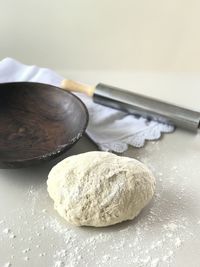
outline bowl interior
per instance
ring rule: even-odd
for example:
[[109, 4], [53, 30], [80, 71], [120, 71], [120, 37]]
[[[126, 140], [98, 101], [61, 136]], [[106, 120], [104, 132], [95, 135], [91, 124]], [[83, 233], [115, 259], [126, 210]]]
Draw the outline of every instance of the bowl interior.
[[54, 157], [67, 149], [81, 137], [87, 125], [88, 118], [88, 114], [84, 105], [77, 97], [72, 94], [53, 86], [39, 83], [19, 82], [15, 83], [6, 83], [0, 85], [0, 164], [10, 166], [19, 164], [28, 165], [24, 163], [38, 161]]

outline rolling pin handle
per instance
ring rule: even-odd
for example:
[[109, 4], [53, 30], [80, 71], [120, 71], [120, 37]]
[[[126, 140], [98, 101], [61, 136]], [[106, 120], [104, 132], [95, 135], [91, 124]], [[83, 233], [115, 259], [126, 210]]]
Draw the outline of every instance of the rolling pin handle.
[[70, 80], [64, 79], [61, 83], [61, 88], [65, 90], [70, 91], [82, 93], [86, 94], [91, 97], [93, 96], [95, 89], [95, 87], [83, 84]]

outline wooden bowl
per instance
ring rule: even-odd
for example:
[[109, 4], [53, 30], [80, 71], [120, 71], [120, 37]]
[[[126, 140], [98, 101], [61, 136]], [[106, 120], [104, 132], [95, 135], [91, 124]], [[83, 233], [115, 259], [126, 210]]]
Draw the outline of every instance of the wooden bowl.
[[14, 168], [27, 166], [52, 159], [56, 157], [67, 150], [78, 141], [85, 131], [88, 123], [88, 112], [81, 100], [74, 95], [57, 87], [45, 84], [29, 82], [17, 82], [13, 83], [8, 83], [0, 84], [0, 168]]

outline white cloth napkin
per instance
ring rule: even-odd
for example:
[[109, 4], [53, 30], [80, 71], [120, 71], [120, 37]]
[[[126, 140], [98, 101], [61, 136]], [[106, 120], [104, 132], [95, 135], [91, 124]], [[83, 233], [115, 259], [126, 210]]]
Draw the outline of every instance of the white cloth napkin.
[[[87, 128], [87, 134], [98, 146], [102, 150], [111, 151], [120, 153], [126, 151], [129, 145], [136, 147], [142, 147], [146, 140], [154, 140], [159, 139], [162, 133], [173, 132], [174, 127], [153, 121], [149, 121], [143, 118], [137, 118], [132, 115], [128, 115], [123, 112], [106, 107], [96, 104], [88, 97], [84, 95], [77, 94], [86, 105], [88, 109], [90, 118], [89, 119], [89, 124]], [[59, 86], [63, 78], [54, 72], [52, 70], [35, 66], [27, 66], [11, 58], [4, 58], [0, 63], [0, 83], [18, 81], [29, 81], [40, 82]]]

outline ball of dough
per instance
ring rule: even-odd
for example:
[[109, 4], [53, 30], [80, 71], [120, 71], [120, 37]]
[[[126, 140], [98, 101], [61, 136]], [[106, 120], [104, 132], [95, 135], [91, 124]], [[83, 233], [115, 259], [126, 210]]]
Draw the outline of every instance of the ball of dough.
[[90, 226], [100, 227], [112, 225], [123, 221], [130, 220], [137, 216], [139, 213], [151, 199], [154, 193], [155, 187], [155, 179], [151, 172], [147, 169], [145, 165], [134, 159], [126, 157], [121, 157], [108, 152], [104, 152], [94, 151], [72, 156], [65, 159], [52, 168], [47, 181], [49, 196], [54, 200], [54, 207], [63, 218], [71, 224], [79, 226], [83, 225]]

